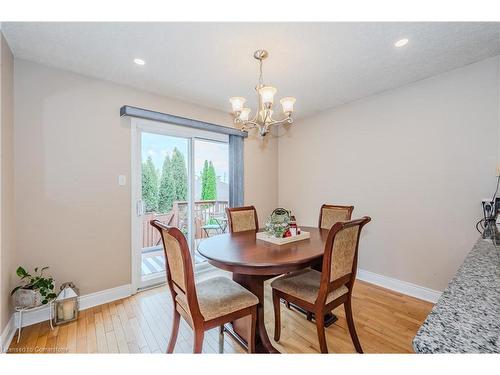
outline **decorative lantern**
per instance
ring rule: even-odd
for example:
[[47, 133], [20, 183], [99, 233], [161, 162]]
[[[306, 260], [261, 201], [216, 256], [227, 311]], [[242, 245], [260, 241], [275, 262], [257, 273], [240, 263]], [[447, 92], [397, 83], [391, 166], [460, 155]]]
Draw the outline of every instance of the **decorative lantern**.
[[54, 324], [57, 325], [62, 324], [76, 320], [78, 318], [78, 314], [79, 306], [78, 301], [79, 291], [72, 282], [68, 282], [62, 284], [60, 288], [60, 292], [57, 297], [53, 303], [54, 307]]

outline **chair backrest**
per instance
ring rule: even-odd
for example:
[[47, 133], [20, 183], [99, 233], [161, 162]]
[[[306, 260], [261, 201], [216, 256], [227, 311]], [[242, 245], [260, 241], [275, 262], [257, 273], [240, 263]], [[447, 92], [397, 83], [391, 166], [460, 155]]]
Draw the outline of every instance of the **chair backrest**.
[[366, 216], [362, 218], [345, 222], [339, 222], [333, 225], [329, 232], [324, 252], [321, 281], [320, 291], [318, 295], [318, 301], [324, 302], [328, 294], [343, 285], [347, 286], [350, 293], [355, 280], [357, 265], [359, 240], [362, 228], [371, 221], [370, 217]]
[[190, 316], [199, 316], [200, 312], [196, 293], [194, 275], [192, 261], [188, 245], [185, 236], [178, 228], [168, 226], [157, 220], [151, 220], [150, 224], [160, 232], [162, 240], [165, 255], [167, 280], [173, 299], [174, 307], [176, 304], [176, 297], [177, 295], [186, 300], [190, 311], [185, 312]]
[[230, 233], [234, 233], [244, 231], [253, 230], [257, 231], [259, 229], [257, 213], [254, 206], [243, 206], [245, 207], [226, 208], [226, 210], [228, 221], [228, 225]]
[[321, 207], [318, 226], [322, 229], [330, 229], [335, 223], [343, 221], [347, 221], [351, 220], [351, 216], [354, 208], [354, 206], [347, 206], [335, 205], [323, 204]]

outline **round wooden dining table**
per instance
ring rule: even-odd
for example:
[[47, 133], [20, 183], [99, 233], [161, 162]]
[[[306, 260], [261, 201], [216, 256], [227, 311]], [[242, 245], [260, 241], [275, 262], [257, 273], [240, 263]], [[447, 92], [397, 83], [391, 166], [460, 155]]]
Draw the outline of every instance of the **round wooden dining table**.
[[[316, 265], [321, 264], [324, 248], [328, 235], [328, 230], [311, 227], [301, 227], [302, 231], [309, 232], [310, 238], [280, 245], [257, 239], [255, 231], [247, 231], [235, 233], [228, 233], [207, 238], [200, 242], [198, 252], [207, 259], [209, 263], [218, 268], [231, 272], [233, 280], [247, 289], [257, 296], [259, 300], [256, 328], [256, 351], [262, 353], [279, 353], [272, 344], [267, 334], [264, 322], [264, 282], [278, 275]], [[233, 322], [231, 327], [225, 329], [245, 345], [249, 334], [247, 321], [243, 318]]]

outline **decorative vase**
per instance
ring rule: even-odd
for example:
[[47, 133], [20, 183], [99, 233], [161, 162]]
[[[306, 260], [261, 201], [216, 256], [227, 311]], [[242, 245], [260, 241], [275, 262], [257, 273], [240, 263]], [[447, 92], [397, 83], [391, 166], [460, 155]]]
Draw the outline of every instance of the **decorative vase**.
[[18, 289], [13, 295], [14, 307], [30, 308], [37, 307], [42, 305], [42, 296], [38, 290], [22, 289]]

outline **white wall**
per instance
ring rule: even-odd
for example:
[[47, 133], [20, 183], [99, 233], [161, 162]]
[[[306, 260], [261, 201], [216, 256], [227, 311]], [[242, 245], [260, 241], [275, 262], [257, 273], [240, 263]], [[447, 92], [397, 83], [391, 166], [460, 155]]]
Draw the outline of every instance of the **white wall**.
[[297, 123], [279, 138], [279, 205], [293, 209], [302, 224], [316, 225], [320, 206], [323, 202], [355, 205], [354, 217], [369, 215], [373, 220], [366, 228], [360, 247], [359, 268], [437, 290], [443, 290], [479, 236], [474, 227], [481, 215], [480, 206], [481, 199], [492, 195], [495, 182], [495, 166], [498, 160], [499, 140], [499, 97], [498, 58], [493, 58], [325, 112]]
[[13, 273], [14, 243], [14, 138], [14, 109], [13, 76], [14, 66], [13, 57], [9, 47], [2, 33], [0, 31], [0, 156], [0, 233], [0, 336], [10, 317], [10, 280]]
[[[229, 114], [106, 82], [20, 60], [15, 60], [15, 167], [17, 251], [18, 262], [28, 267], [47, 264], [58, 282], [73, 280], [80, 288], [80, 292], [85, 294], [130, 283], [130, 185], [118, 186], [117, 179], [122, 173], [130, 182], [130, 131], [127, 121], [119, 118], [119, 108], [126, 104], [219, 124], [231, 126], [231, 118]], [[245, 202], [256, 206], [262, 219], [277, 206], [277, 139], [271, 140], [264, 148], [258, 138], [250, 137], [245, 142]]]

